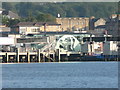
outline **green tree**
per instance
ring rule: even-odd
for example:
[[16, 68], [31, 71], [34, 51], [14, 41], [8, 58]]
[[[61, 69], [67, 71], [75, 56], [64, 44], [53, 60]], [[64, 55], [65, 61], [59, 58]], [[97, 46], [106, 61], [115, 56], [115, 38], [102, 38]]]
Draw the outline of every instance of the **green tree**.
[[13, 6], [11, 6], [13, 5], [9, 2], [3, 2], [2, 4], [2, 8], [6, 9], [7, 10], [11, 10], [15, 7]]
[[8, 25], [9, 23], [9, 18], [6, 16], [1, 16], [2, 18], [2, 24], [4, 25]]
[[32, 11], [32, 16], [37, 17], [39, 12], [43, 12], [41, 13], [46, 14], [48, 13], [55, 17], [56, 17], [58, 13], [61, 14], [61, 17], [81, 17], [85, 16], [90, 17], [90, 16], [101, 17], [107, 17], [114, 13], [118, 12], [118, 3], [116, 2], [83, 2], [85, 3], [81, 2], [72, 2], [56, 3], [40, 3], [28, 2], [24, 2], [13, 4], [4, 2], [3, 5], [4, 8], [8, 10], [14, 10], [11, 8], [14, 8], [21, 17], [28, 17], [28, 12], [31, 11]]
[[2, 18], [2, 24], [7, 26], [10, 27], [14, 26], [15, 25], [21, 21], [18, 19], [13, 19], [9, 18], [6, 16], [1, 16]]
[[52, 15], [48, 14], [40, 13], [42, 14], [38, 14], [36, 18], [37, 21], [45, 22], [50, 21], [55, 21], [55, 19]]

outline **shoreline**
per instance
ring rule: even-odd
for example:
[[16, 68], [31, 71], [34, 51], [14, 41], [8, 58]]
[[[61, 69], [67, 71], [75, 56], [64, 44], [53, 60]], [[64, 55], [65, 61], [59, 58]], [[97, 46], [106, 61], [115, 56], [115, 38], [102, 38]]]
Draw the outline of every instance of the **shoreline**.
[[[93, 63], [100, 62], [98, 63], [105, 62], [117, 62], [118, 63], [120, 61], [67, 61], [65, 62], [41, 62], [39, 63], [83, 63], [84, 62], [89, 63], [87, 62], [91, 63]], [[22, 63], [0, 63], [1, 64], [38, 64], [39, 62], [34, 62], [29, 63], [25, 62], [20, 62]]]

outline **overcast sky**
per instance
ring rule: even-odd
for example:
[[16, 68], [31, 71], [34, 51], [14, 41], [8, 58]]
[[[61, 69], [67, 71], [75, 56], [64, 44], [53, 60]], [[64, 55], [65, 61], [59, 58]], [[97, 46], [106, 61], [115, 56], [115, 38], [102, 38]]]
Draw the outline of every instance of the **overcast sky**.
[[[24, 0], [24, 2], [118, 2], [120, 0]], [[23, 2], [23, 0], [0, 0], [2, 2]]]

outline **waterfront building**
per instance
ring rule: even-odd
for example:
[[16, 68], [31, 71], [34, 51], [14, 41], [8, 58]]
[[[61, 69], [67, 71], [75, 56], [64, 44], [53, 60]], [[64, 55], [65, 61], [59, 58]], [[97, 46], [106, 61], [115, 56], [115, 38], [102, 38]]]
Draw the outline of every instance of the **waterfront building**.
[[104, 43], [103, 44], [104, 47], [103, 48], [103, 54], [106, 55], [118, 55], [118, 42], [116, 41], [108, 41]]
[[[100, 53], [104, 55], [118, 55], [118, 51], [119, 53], [118, 49], [119, 47], [118, 46], [120, 39], [119, 37], [84, 37], [83, 40], [84, 43], [88, 45], [89, 45], [90, 48], [89, 48], [91, 52], [92, 53], [96, 54], [100, 54]], [[90, 46], [91, 44], [91, 48]]]
[[44, 33], [46, 32], [42, 32], [38, 34], [27, 35], [27, 37], [41, 37], [46, 36], [47, 38], [47, 42], [45, 46], [47, 47], [48, 46], [49, 48], [49, 45], [55, 45], [51, 47], [54, 47], [54, 51], [56, 49], [60, 49], [61, 52], [68, 51], [77, 52], [81, 52], [81, 43], [83, 43], [83, 37], [90, 37], [90, 33], [81, 33], [67, 32], [48, 32]]

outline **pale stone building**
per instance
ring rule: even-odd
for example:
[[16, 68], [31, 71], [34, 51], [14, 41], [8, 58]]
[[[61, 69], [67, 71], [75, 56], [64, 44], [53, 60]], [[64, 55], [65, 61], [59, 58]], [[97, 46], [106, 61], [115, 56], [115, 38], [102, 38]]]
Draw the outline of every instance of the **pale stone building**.
[[75, 17], [68, 18], [70, 17], [66, 18], [56, 18], [56, 23], [61, 24], [61, 27], [62, 31], [85, 31], [89, 29], [89, 18], [85, 18]]
[[19, 23], [12, 29], [14, 32], [17, 31], [21, 34], [33, 34], [43, 32], [50, 32], [54, 31], [58, 32], [61, 31], [61, 25], [59, 24], [54, 23], [50, 22], [21, 22]]

